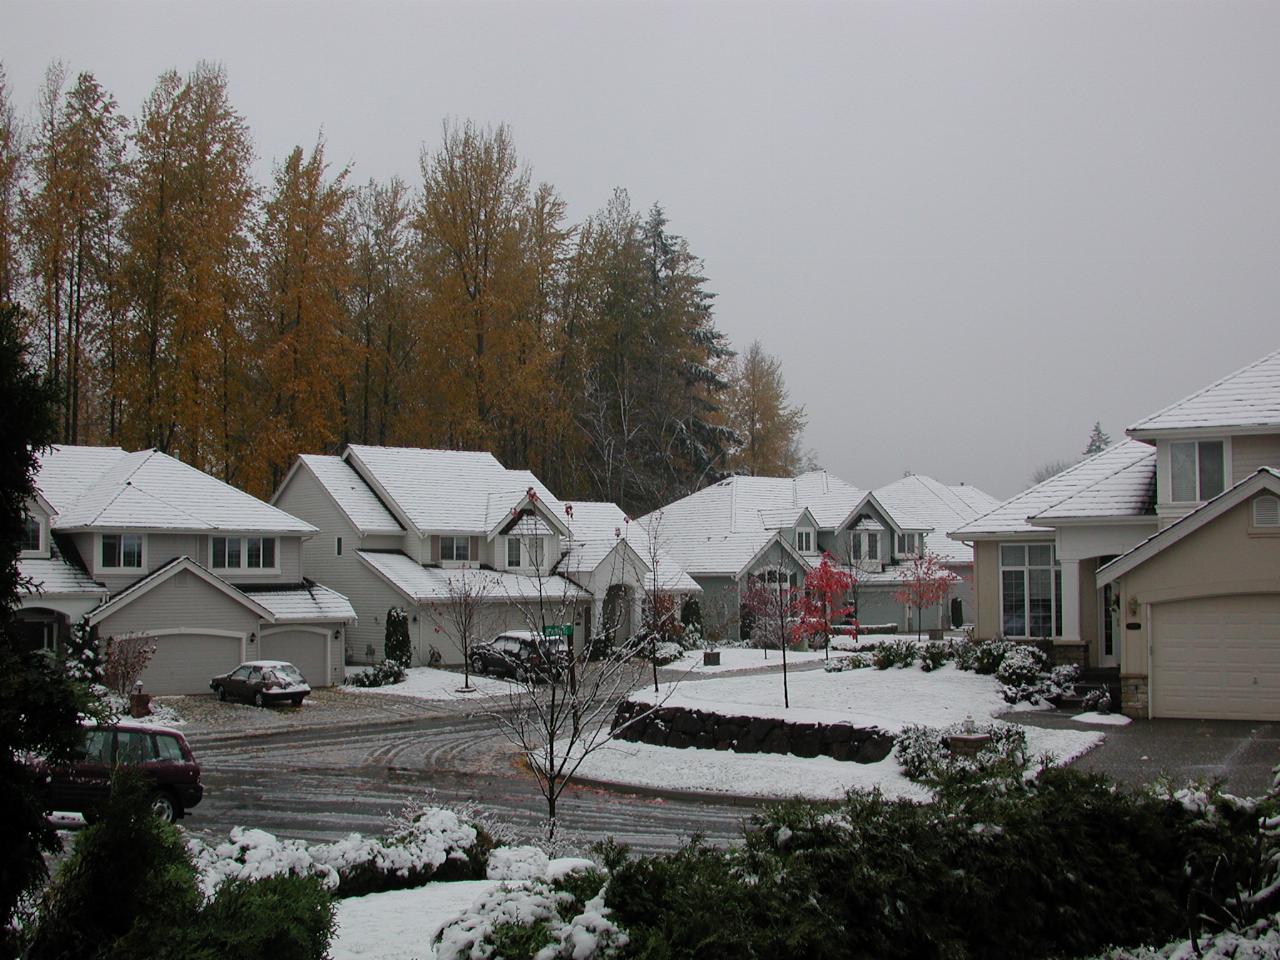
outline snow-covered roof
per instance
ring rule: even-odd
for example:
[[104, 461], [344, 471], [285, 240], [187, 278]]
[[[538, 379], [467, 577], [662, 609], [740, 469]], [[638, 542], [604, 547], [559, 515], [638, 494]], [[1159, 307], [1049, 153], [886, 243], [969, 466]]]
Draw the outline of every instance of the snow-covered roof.
[[387, 502], [387, 506], [421, 532], [437, 532], [482, 535], [486, 533], [532, 488], [553, 514], [563, 508], [550, 492], [532, 473], [522, 470], [507, 470], [491, 453], [483, 452], [371, 446], [352, 444], [344, 455]]
[[955, 539], [989, 538], [1004, 535], [1052, 532], [1051, 528], [1036, 525], [1027, 520], [1050, 509], [1102, 481], [1112, 477], [1129, 467], [1154, 456], [1154, 451], [1147, 443], [1126, 439], [1003, 502], [993, 510], [952, 531], [949, 535]]
[[335, 456], [302, 454], [294, 469], [301, 467], [308, 469], [351, 522], [356, 529], [365, 534], [398, 534], [404, 531], [396, 519], [354, 468], [341, 457]]
[[[974, 503], [989, 500], [988, 510], [999, 502], [979, 491], [963, 496], [956, 492], [957, 488], [946, 485], [930, 477], [921, 475], [909, 475], [873, 491], [876, 499], [897, 521], [901, 517], [915, 517], [916, 521], [931, 528], [925, 535], [925, 548], [947, 563], [972, 563], [972, 547], [947, 537], [947, 532], [977, 518], [983, 511], [975, 508]], [[971, 487], [959, 488], [973, 492]]]
[[999, 499], [973, 486], [964, 483], [956, 485], [949, 485], [948, 489], [971, 508], [976, 515], [981, 515], [990, 511], [1000, 504]]
[[589, 501], [572, 503], [573, 515], [568, 521], [573, 534], [560, 568], [569, 574], [589, 573], [597, 569], [613, 552], [622, 540], [634, 551], [635, 560], [646, 579], [652, 575], [652, 564], [656, 563], [659, 589], [671, 592], [700, 592], [701, 588], [683, 569], [678, 562], [663, 546], [665, 529], [658, 529], [656, 551], [644, 524], [627, 518], [624, 512], [614, 503]]
[[[46, 468], [59, 478], [53, 486], [62, 488], [51, 501], [59, 512], [51, 527], [60, 531], [107, 529], [289, 533], [303, 535], [317, 532], [313, 526], [168, 455], [153, 450], [124, 453], [108, 458], [83, 457], [83, 448], [73, 448], [75, 484], [64, 483], [67, 473], [58, 468], [63, 448], [56, 448], [42, 460], [37, 483], [43, 489]], [[84, 482], [91, 464], [104, 467], [95, 479]], [[74, 488], [75, 496], [67, 495]]]
[[355, 622], [358, 617], [346, 596], [308, 580], [302, 584], [283, 588], [242, 588], [242, 592], [270, 611], [275, 623], [304, 622]]
[[484, 596], [496, 602], [505, 600], [528, 601], [544, 600], [551, 604], [568, 601], [589, 599], [591, 595], [558, 574], [541, 578], [479, 568], [453, 568], [425, 567], [402, 552], [356, 551], [362, 561], [408, 598], [416, 603], [447, 602], [457, 593], [458, 585], [474, 579]]
[[19, 576], [23, 579], [22, 591], [43, 596], [66, 596], [70, 595], [106, 597], [109, 592], [107, 588], [93, 580], [82, 568], [57, 553], [55, 548], [54, 555], [49, 558], [23, 558], [18, 561]]
[[1267, 428], [1280, 426], [1280, 350], [1277, 350], [1180, 400], [1134, 423], [1125, 432], [1136, 437], [1151, 437], [1162, 431], [1235, 428]]
[[69, 445], [56, 445], [38, 454], [39, 468], [35, 485], [55, 511], [60, 513], [70, 508], [73, 503], [118, 460], [127, 454], [122, 448]]
[[1039, 522], [1149, 516], [1154, 519], [1156, 472], [1156, 450], [1148, 446], [1148, 455], [1135, 460], [1111, 474], [1104, 476], [1063, 500], [1036, 515], [1032, 520]]

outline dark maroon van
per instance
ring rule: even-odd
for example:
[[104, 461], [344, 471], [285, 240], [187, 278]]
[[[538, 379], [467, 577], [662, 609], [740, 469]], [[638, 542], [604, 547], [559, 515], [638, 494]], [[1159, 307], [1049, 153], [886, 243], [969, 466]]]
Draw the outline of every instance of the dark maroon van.
[[90, 821], [109, 799], [112, 772], [118, 764], [139, 767], [154, 786], [152, 809], [163, 820], [173, 823], [201, 801], [203, 790], [199, 767], [184, 736], [171, 729], [123, 722], [109, 725], [86, 726], [82, 743], [70, 761], [51, 765], [40, 760], [37, 768], [47, 776], [47, 802], [50, 810], [81, 813]]

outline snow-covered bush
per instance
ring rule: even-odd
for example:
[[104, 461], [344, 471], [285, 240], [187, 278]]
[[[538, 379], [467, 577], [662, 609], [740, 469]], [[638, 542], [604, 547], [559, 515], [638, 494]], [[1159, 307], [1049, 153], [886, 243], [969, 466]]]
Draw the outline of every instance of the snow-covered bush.
[[1086, 712], [1096, 712], [1102, 714], [1110, 714], [1112, 707], [1112, 697], [1110, 691], [1105, 687], [1097, 687], [1085, 693], [1081, 700], [1081, 709]]
[[380, 687], [403, 682], [407, 675], [406, 669], [401, 662], [393, 660], [385, 660], [369, 669], [350, 674], [346, 681], [348, 685], [363, 688]]
[[996, 678], [1002, 685], [1002, 696], [1009, 703], [1027, 702], [1035, 704], [1047, 693], [1049, 677], [1049, 658], [1037, 648], [1027, 645], [1017, 645], [1003, 656], [995, 673]]
[[1020, 726], [998, 722], [975, 725], [974, 732], [990, 735], [991, 741], [972, 756], [955, 754], [947, 746], [947, 736], [965, 732], [963, 724], [958, 723], [942, 728], [914, 725], [907, 726], [897, 736], [894, 751], [895, 757], [908, 778], [919, 782], [935, 784], [957, 779], [971, 780], [1021, 776], [1028, 766], [1026, 733]]
[[550, 860], [546, 853], [535, 845], [497, 847], [490, 853], [486, 874], [487, 880], [518, 881], [541, 879], [546, 876]]
[[561, 885], [536, 880], [520, 883], [505, 883], [480, 898], [465, 914], [443, 927], [436, 936], [436, 957], [440, 960], [470, 960], [501, 957], [507, 960], [605, 960], [620, 956], [628, 941], [626, 936], [610, 918], [602, 884], [593, 897], [584, 901]]
[[878, 669], [883, 670], [895, 666], [901, 669], [915, 664], [917, 653], [916, 645], [910, 639], [899, 639], [901, 640], [883, 641], [877, 645], [872, 656], [873, 665]]
[[1019, 645], [1009, 641], [997, 639], [984, 641], [977, 641], [967, 638], [954, 646], [956, 664], [959, 669], [976, 672], [980, 674], [994, 674], [1007, 654]]
[[658, 666], [668, 665], [680, 659], [684, 654], [684, 648], [678, 643], [671, 641], [663, 641], [657, 643], [654, 648], [653, 657]]
[[846, 670], [862, 669], [873, 666], [873, 654], [867, 651], [861, 651], [844, 656], [832, 658], [825, 662], [824, 667], [825, 672], [842, 672]]
[[951, 656], [950, 646], [944, 641], [931, 641], [925, 643], [920, 650], [920, 662], [921, 670], [925, 672], [931, 672], [942, 666]]
[[283, 839], [260, 829], [236, 827], [230, 831], [229, 840], [213, 845], [191, 835], [187, 840], [187, 849], [195, 865], [201, 892], [211, 898], [221, 884], [229, 879], [252, 880], [275, 876], [317, 876], [330, 891], [336, 889], [339, 881], [337, 871], [328, 865], [317, 863], [304, 841]]

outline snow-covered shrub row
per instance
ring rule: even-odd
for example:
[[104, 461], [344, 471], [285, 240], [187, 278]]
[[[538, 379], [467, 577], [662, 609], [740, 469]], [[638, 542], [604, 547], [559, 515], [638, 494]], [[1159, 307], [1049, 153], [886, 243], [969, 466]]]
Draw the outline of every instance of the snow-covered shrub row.
[[586, 899], [562, 881], [531, 880], [522, 882], [505, 882], [478, 900], [465, 914], [443, 927], [436, 936], [435, 955], [439, 960], [472, 960], [495, 957], [515, 960], [603, 960], [620, 956], [629, 939], [610, 918], [602, 876], [597, 875], [596, 893]]
[[951, 648], [946, 641], [931, 640], [926, 642], [919, 652], [921, 670], [925, 672], [932, 672], [946, 663], [951, 657]]
[[948, 748], [947, 737], [965, 732], [963, 724], [957, 723], [944, 728], [938, 728], [921, 725], [909, 725], [900, 732], [895, 743], [894, 754], [905, 775], [915, 781], [935, 784], [958, 779], [986, 779], [994, 777], [1020, 777], [1028, 766], [1027, 741], [1025, 730], [1021, 726], [997, 721], [975, 725], [973, 732], [989, 735], [992, 739], [973, 756], [955, 754]]
[[1179, 940], [1159, 948], [1115, 949], [1100, 955], [1094, 960], [1275, 960], [1280, 957], [1280, 914], [1272, 914], [1238, 932], [1224, 931], [1194, 940]]
[[348, 675], [346, 682], [349, 686], [365, 688], [386, 686], [404, 681], [407, 675], [404, 665], [398, 661], [385, 660], [371, 668]]
[[873, 665], [878, 669], [883, 670], [893, 667], [904, 668], [912, 666], [916, 662], [917, 652], [916, 644], [911, 640], [906, 638], [889, 641], [883, 641], [877, 645], [872, 655]]
[[484, 831], [445, 807], [416, 805], [392, 819], [391, 829], [385, 837], [366, 837], [356, 832], [334, 843], [309, 845], [299, 840], [282, 839], [260, 829], [233, 828], [227, 841], [213, 845], [195, 837], [188, 837], [188, 849], [196, 866], [202, 890], [208, 898], [226, 879], [257, 879], [273, 875], [317, 876], [331, 890], [344, 897], [419, 886], [430, 880], [480, 879], [483, 875], [492, 842]]
[[827, 672], [841, 672], [848, 670], [870, 668], [873, 664], [873, 654], [868, 651], [861, 651], [844, 656], [834, 657], [826, 661], [823, 668]]

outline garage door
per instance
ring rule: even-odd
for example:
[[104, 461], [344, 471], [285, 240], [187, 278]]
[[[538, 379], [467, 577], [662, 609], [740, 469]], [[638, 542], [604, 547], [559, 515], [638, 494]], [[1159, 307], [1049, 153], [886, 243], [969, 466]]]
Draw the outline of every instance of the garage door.
[[1155, 605], [1152, 617], [1152, 711], [1154, 716], [1196, 718], [1280, 720], [1280, 594], [1246, 597], [1216, 597]]
[[326, 655], [328, 636], [313, 632], [291, 630], [265, 634], [260, 639], [257, 657], [262, 659], [287, 661], [295, 665], [313, 688], [329, 685]]
[[156, 652], [141, 677], [146, 692], [158, 695], [210, 693], [209, 682], [212, 677], [235, 668], [241, 661], [241, 639], [237, 637], [208, 636], [195, 634], [160, 635], [155, 636]]

